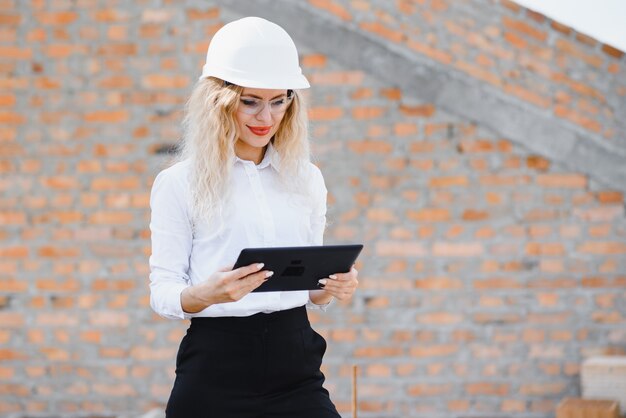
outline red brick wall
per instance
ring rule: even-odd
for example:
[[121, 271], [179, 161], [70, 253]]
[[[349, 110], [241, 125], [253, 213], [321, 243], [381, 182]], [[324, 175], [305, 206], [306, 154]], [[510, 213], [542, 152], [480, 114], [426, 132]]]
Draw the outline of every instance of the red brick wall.
[[[469, 121], [403, 93], [402, 87], [383, 83], [368, 74], [366, 66], [349, 69], [315, 49], [315, 39], [297, 39], [304, 71], [313, 84], [309, 97], [314, 151], [330, 191], [326, 243], [363, 242], [366, 246], [359, 263], [361, 286], [353, 301], [336, 304], [328, 313], [312, 313], [313, 324], [330, 341], [324, 368], [336, 405], [349, 416], [351, 364], [359, 365], [359, 406], [362, 416], [551, 416], [561, 397], [578, 394], [579, 363], [587, 355], [625, 351], [626, 224], [623, 193], [511, 142], [476, 121]], [[70, 6], [63, 2], [0, 2], [0, 309], [0, 414], [49, 412], [66, 417], [74, 413], [115, 414], [139, 412], [164, 405], [171, 388], [175, 353], [187, 323], [162, 320], [150, 311], [148, 302], [149, 192], [152, 180], [168, 158], [156, 151], [174, 143], [180, 135], [181, 110], [200, 68], [209, 38], [222, 22], [239, 17], [225, 8], [168, 2], [160, 8], [137, 4], [101, 6], [85, 0]], [[314, 1], [306, 6], [381, 37], [501, 89], [502, 93], [514, 96], [617, 144], [625, 144], [616, 112], [624, 98], [624, 58], [617, 52], [510, 3], [423, 1]]]

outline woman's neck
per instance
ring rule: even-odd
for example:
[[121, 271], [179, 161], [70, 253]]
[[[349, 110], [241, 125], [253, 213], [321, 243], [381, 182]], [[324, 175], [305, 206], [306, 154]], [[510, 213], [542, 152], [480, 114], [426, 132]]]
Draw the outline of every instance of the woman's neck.
[[254, 147], [247, 144], [241, 141], [237, 141], [235, 145], [235, 153], [240, 159], [245, 160], [252, 161], [258, 165], [262, 160], [264, 156], [267, 146], [263, 147]]

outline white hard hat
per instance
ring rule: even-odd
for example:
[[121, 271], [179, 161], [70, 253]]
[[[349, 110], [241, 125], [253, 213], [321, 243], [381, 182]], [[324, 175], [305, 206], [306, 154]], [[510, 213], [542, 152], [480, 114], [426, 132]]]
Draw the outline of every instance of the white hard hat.
[[308, 80], [304, 76], [300, 67], [296, 46], [285, 30], [276, 24], [258, 17], [247, 17], [228, 23], [216, 32], [209, 45], [205, 64], [200, 79], [212, 76], [243, 87], [273, 89], [302, 89], [310, 87]]

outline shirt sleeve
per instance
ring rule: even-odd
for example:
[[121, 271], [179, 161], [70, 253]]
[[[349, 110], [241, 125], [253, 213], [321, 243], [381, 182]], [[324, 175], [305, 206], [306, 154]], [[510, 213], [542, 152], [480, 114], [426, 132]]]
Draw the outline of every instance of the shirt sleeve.
[[[327, 197], [327, 190], [323, 176], [319, 168], [312, 164], [311, 165], [313, 173], [311, 177], [313, 180], [313, 209], [310, 221], [311, 225], [312, 237], [311, 245], [323, 245], [323, 237], [326, 225]], [[318, 305], [312, 302], [309, 297], [306, 307], [312, 309], [317, 309], [325, 311], [332, 302], [333, 298], [328, 304]]]
[[153, 310], [162, 317], [170, 319], [183, 319], [191, 317], [183, 311], [180, 298], [181, 293], [189, 284], [189, 259], [191, 251], [193, 235], [185, 197], [186, 192], [181, 181], [175, 177], [180, 173], [169, 168], [160, 172], [155, 179], [152, 187], [150, 199], [151, 215], [150, 223], [152, 250], [149, 260], [150, 272], [150, 304]]
[[323, 245], [323, 237], [326, 225], [327, 197], [327, 189], [325, 185], [324, 179], [322, 174], [318, 167], [312, 165], [313, 175], [312, 174], [313, 184], [313, 209], [310, 220], [311, 224], [312, 237], [312, 241], [311, 245]]

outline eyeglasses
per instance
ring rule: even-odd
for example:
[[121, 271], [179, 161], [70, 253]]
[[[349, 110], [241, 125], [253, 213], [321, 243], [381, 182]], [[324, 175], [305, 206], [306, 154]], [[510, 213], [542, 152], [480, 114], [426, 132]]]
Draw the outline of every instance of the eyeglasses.
[[270, 114], [276, 115], [285, 112], [289, 105], [292, 101], [294, 96], [293, 90], [288, 90], [287, 95], [279, 98], [268, 101], [256, 98], [244, 96], [241, 97], [238, 109], [244, 113], [250, 115], [256, 115], [262, 112], [268, 104], [269, 106]]

